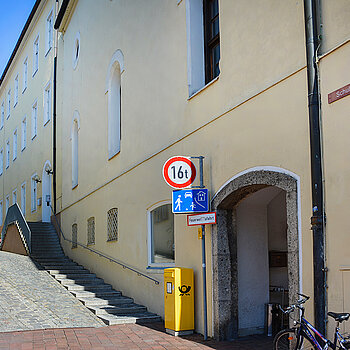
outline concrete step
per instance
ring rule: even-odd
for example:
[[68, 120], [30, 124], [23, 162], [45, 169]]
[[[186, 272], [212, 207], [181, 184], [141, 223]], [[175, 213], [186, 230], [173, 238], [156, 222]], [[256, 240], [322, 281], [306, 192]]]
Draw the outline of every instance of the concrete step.
[[86, 283], [90, 284], [95, 283], [100, 284], [98, 283], [104, 282], [102, 278], [98, 278], [94, 276], [90, 277], [85, 275], [81, 276], [78, 276], [74, 278], [59, 278], [55, 277], [57, 281], [58, 281], [64, 285], [73, 284], [83, 284], [85, 285]]
[[85, 269], [84, 268], [84, 267], [77, 265], [79, 266], [71, 267], [63, 267], [59, 269], [49, 269], [45, 270], [48, 271], [51, 275], [64, 274], [77, 273], [80, 271], [83, 273], [89, 273], [89, 271]]
[[85, 285], [79, 284], [70, 284], [64, 285], [66, 289], [67, 289], [70, 291], [90, 291], [94, 292], [99, 291], [105, 291], [112, 290], [112, 287], [113, 286], [102, 283], [104, 284], [83, 284]]
[[144, 313], [147, 312], [147, 308], [143, 306], [137, 305], [133, 303], [131, 304], [127, 304], [120, 306], [103, 306], [105, 305], [97, 306], [87, 306], [88, 309], [98, 316], [103, 315], [111, 314], [121, 316], [126, 316]]
[[121, 292], [113, 290], [114, 289], [108, 289], [110, 290], [102, 291], [94, 291], [96, 292], [90, 291], [81, 291], [77, 290], [77, 291], [72, 290], [71, 293], [72, 294], [80, 300], [98, 298], [114, 298], [118, 297], [122, 295]]
[[49, 273], [57, 279], [60, 280], [67, 279], [86, 278], [96, 278], [96, 275], [92, 273], [87, 270], [77, 270], [79, 271], [74, 271], [71, 273], [60, 273], [62, 272], [56, 273]]
[[147, 312], [148, 313], [135, 314], [137, 315], [129, 316], [122, 316], [106, 315], [102, 315], [98, 316], [102, 321], [108, 325], [113, 325], [131, 323], [136, 323], [138, 324], [154, 322], [159, 322], [161, 321], [161, 317], [155, 314]]
[[101, 307], [109, 305], [114, 306], [119, 306], [127, 304], [131, 304], [133, 303], [133, 299], [128, 297], [120, 296], [116, 297], [104, 297], [106, 298], [98, 297], [90, 297], [86, 298], [82, 297], [78, 297], [79, 301], [83, 303], [86, 307], [87, 306]]

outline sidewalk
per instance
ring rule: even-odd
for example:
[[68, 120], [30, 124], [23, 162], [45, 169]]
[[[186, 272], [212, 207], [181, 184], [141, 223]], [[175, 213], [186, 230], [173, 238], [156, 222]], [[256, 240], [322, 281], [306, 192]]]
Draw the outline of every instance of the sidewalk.
[[162, 324], [139, 325], [133, 324], [112, 326], [95, 328], [77, 328], [55, 329], [9, 332], [0, 333], [0, 350], [8, 349], [29, 350], [88, 349], [100, 350], [104, 349], [127, 350], [160, 350], [164, 349], [169, 350], [201, 349], [236, 350], [272, 350], [272, 339], [264, 336], [247, 337], [238, 341], [228, 342], [217, 342], [210, 340], [204, 342], [202, 336], [197, 334], [180, 338], [164, 333]]

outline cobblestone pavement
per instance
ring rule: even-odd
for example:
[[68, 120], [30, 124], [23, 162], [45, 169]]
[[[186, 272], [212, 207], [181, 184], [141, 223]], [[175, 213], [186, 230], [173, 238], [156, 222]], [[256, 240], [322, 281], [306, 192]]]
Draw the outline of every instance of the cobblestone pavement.
[[204, 342], [202, 336], [196, 334], [191, 336], [181, 337], [174, 337], [166, 333], [161, 329], [163, 324], [157, 324], [145, 326], [132, 324], [119, 325], [97, 328], [86, 328], [54, 329], [31, 331], [0, 333], [0, 350], [10, 349], [33, 350], [85, 349], [102, 350], [106, 349], [125, 350], [164, 350], [209, 349], [228, 350], [272, 350], [272, 345], [271, 339], [263, 336], [248, 337], [238, 341], [228, 342], [217, 342], [210, 340]]
[[100, 327], [104, 325], [95, 315], [88, 310], [51, 276], [45, 271], [40, 269], [29, 257], [0, 251], [0, 332], [53, 328], [82, 327]]

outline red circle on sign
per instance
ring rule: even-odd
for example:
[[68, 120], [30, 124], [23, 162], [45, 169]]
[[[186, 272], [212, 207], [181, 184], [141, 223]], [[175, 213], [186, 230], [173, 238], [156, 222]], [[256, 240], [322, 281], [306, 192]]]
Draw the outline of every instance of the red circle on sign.
[[[188, 158], [179, 156], [175, 156], [167, 160], [163, 167], [163, 176], [165, 180], [171, 187], [178, 188], [185, 188], [191, 185], [194, 181], [196, 177], [196, 168], [192, 161]], [[191, 170], [191, 175], [189, 180], [183, 183], [177, 183], [170, 179], [169, 175], [168, 174], [169, 167], [175, 162], [179, 162], [179, 161], [185, 163], [190, 166]]]

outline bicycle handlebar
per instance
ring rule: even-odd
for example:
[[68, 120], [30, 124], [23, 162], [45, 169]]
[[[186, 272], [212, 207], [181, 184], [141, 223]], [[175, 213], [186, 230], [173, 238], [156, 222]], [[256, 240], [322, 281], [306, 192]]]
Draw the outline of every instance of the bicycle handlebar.
[[296, 293], [303, 298], [299, 300], [294, 304], [293, 304], [285, 309], [282, 308], [280, 304], [279, 307], [279, 308], [283, 313], [288, 314], [292, 312], [297, 308], [301, 309], [302, 307], [300, 306], [306, 302], [306, 301], [310, 299], [310, 297], [300, 293]]

